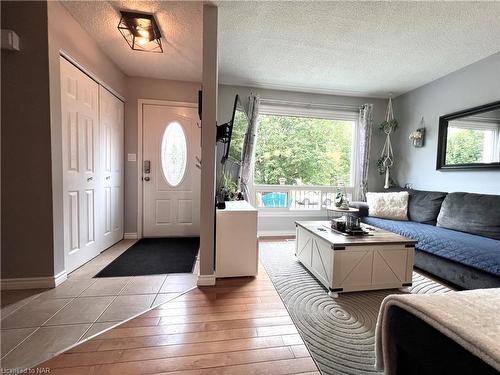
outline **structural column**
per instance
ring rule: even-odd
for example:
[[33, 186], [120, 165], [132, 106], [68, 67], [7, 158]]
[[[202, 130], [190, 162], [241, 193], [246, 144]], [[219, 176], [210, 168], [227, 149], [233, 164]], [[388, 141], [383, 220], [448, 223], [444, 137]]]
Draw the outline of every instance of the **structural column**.
[[215, 239], [215, 182], [216, 132], [218, 86], [218, 58], [217, 47], [218, 13], [217, 7], [210, 5], [203, 5], [203, 61], [202, 84], [203, 97], [202, 102], [202, 129], [201, 133], [202, 143], [201, 194], [200, 217], [200, 268], [198, 280], [198, 285], [215, 285], [214, 267]]

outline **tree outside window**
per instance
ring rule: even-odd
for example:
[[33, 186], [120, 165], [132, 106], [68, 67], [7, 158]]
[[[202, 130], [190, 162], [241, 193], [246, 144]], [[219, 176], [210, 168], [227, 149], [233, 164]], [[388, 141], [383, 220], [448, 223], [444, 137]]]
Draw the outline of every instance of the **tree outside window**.
[[446, 150], [446, 164], [464, 164], [490, 162], [498, 161], [498, 146], [495, 148], [495, 142], [498, 137], [498, 133], [491, 129], [478, 129], [462, 127], [456, 127], [450, 126], [448, 130]]
[[350, 186], [351, 180], [352, 145], [355, 122], [350, 121], [276, 115], [259, 115], [259, 134], [257, 138], [254, 179], [256, 184], [279, 184], [281, 178], [288, 185], [335, 185], [340, 182]]

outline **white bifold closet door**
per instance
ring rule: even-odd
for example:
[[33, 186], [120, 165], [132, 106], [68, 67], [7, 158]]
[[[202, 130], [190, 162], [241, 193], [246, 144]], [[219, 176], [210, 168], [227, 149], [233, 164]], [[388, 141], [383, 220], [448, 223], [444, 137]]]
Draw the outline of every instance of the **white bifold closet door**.
[[99, 90], [100, 116], [100, 130], [101, 170], [103, 174], [103, 182], [101, 186], [103, 199], [102, 208], [103, 220], [102, 227], [103, 231], [102, 238], [104, 248], [107, 248], [123, 238], [123, 139], [123, 103], [107, 90], [100, 85]]
[[70, 272], [96, 256], [101, 252], [123, 238], [123, 103], [88, 76], [61, 56], [60, 60], [61, 74], [62, 140], [63, 176], [64, 245], [66, 272]]

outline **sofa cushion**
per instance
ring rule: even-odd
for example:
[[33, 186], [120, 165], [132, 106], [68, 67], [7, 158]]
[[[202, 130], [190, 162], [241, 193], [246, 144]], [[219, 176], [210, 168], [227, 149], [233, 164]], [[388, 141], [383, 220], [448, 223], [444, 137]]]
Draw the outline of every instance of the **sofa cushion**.
[[448, 194], [444, 200], [437, 221], [437, 225], [446, 228], [487, 237], [500, 240], [500, 195], [494, 195], [478, 194], [457, 192]]
[[472, 267], [423, 251], [416, 249], [415, 252], [414, 265], [420, 269], [445, 280], [461, 288], [468, 289], [500, 288], [500, 277]]
[[448, 193], [443, 192], [412, 190], [408, 190], [409, 196], [408, 216], [410, 220], [422, 223], [435, 225], [441, 208], [442, 203]]
[[420, 250], [481, 270], [500, 277], [500, 241], [471, 234], [456, 231], [440, 227], [408, 221], [399, 221], [367, 217], [362, 219], [365, 223], [417, 240], [416, 248]]
[[383, 191], [388, 192], [401, 192], [406, 191], [409, 193], [408, 208], [408, 220], [435, 225], [443, 201], [447, 194], [446, 192], [428, 191], [410, 189], [399, 187], [391, 187]]
[[408, 200], [409, 194], [405, 191], [399, 192], [376, 193], [370, 192], [366, 194], [366, 198], [369, 209], [369, 215], [371, 216], [390, 219], [401, 220], [408, 220], [407, 214], [408, 208]]

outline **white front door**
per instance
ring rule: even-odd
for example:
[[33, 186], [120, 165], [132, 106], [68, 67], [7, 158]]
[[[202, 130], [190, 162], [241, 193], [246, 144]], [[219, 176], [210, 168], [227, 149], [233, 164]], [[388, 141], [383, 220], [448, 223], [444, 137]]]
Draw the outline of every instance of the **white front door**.
[[200, 131], [197, 120], [198, 116], [197, 109], [192, 107], [144, 104], [143, 111], [143, 237], [152, 237], [199, 236], [200, 176], [200, 170], [196, 166], [196, 158], [200, 156]]
[[98, 96], [98, 84], [62, 57], [60, 60], [61, 74], [62, 135], [63, 179], [63, 197], [65, 266], [68, 273], [99, 254], [100, 250], [96, 232], [99, 225], [98, 204], [99, 155]]

